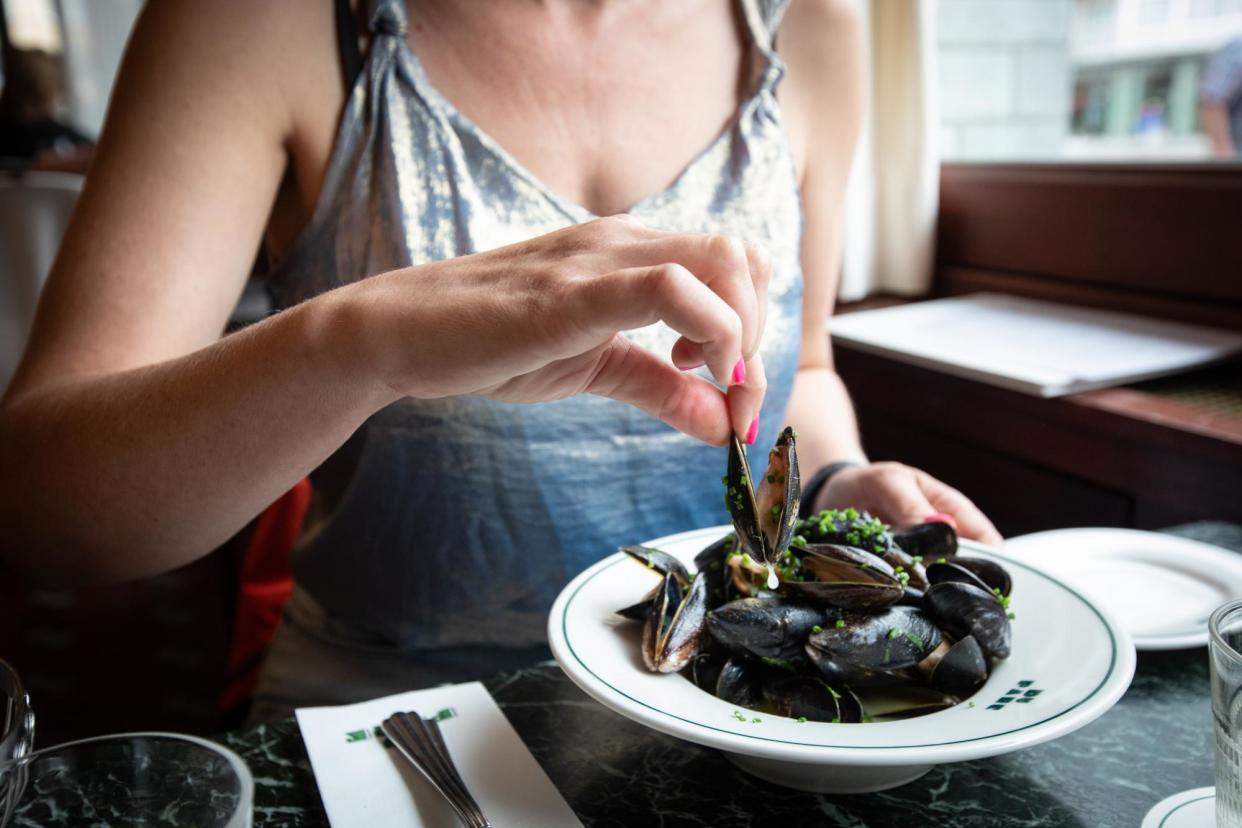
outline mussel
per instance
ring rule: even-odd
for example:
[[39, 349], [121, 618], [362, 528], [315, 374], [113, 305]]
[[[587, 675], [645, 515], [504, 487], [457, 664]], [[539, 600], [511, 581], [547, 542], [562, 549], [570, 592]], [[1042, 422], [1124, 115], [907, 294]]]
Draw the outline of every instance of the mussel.
[[1011, 630], [1006, 610], [996, 595], [983, 588], [958, 581], [947, 581], [934, 584], [925, 592], [924, 609], [944, 631], [957, 638], [973, 636], [985, 655], [994, 658], [1007, 658], [1010, 652]]
[[848, 546], [874, 555], [885, 561], [905, 584], [921, 590], [928, 586], [921, 560], [909, 554], [900, 547], [884, 524], [864, 511], [849, 508], [840, 510], [825, 510], [797, 524], [799, 534], [811, 544], [828, 544]]
[[765, 564], [773, 564], [789, 545], [798, 517], [799, 500], [801, 491], [794, 430], [786, 427], [769, 453], [768, 467], [762, 478], [756, 481], [752, 473], [744, 447], [736, 435], [731, 440], [727, 470], [725, 502], [735, 528], [740, 550], [752, 559]]
[[824, 612], [816, 607], [774, 598], [744, 598], [727, 603], [711, 611], [707, 617], [707, 628], [713, 639], [734, 653], [746, 654], [763, 659], [786, 661], [804, 661], [803, 645], [813, 630], [825, 621]]
[[706, 607], [706, 578], [696, 578], [691, 581], [688, 591], [683, 591], [674, 572], [665, 575], [658, 592], [650, 607], [644, 627], [642, 642], [642, 654], [645, 665], [652, 671], [666, 673], [680, 671], [695, 654], [705, 633]]
[[938, 647], [943, 637], [940, 630], [920, 609], [895, 605], [873, 615], [848, 611], [840, 621], [809, 636], [805, 649], [808, 656], [830, 682], [849, 682], [856, 674], [871, 671], [889, 672], [917, 665]]
[[815, 544], [790, 550], [798, 560], [798, 569], [801, 580], [783, 580], [780, 588], [786, 594], [821, 605], [852, 609], [871, 609], [885, 607], [898, 601], [903, 595], [903, 585], [894, 570], [880, 558], [850, 547], [827, 544]]
[[959, 693], [968, 692], [984, 682], [988, 675], [988, 664], [983, 652], [978, 643], [973, 636], [968, 635], [951, 645], [946, 641], [922, 662], [917, 666], [923, 671], [932, 687], [951, 693]]
[[958, 550], [958, 539], [956, 531], [950, 523], [939, 521], [930, 521], [925, 523], [899, 529], [893, 532], [893, 540], [909, 555], [919, 557], [926, 564], [955, 555]]

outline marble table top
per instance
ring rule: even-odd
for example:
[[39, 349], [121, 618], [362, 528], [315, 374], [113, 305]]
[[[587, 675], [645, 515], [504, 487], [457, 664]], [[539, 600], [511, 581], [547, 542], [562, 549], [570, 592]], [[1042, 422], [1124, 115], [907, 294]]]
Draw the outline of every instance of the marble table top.
[[[882, 793], [844, 796], [817, 795], [781, 788], [742, 773], [716, 751], [663, 735], [613, 713], [587, 697], [551, 662], [494, 677], [484, 682], [525, 743], [587, 827], [642, 826], [732, 828], [813, 824], [854, 828], [1040, 828], [1058, 826], [1089, 828], [1134, 828], [1157, 801], [1184, 790], [1213, 784], [1213, 751], [1206, 648], [1177, 651], [1140, 653], [1133, 684], [1119, 703], [1097, 721], [1062, 739], [998, 757], [937, 767], [914, 783]], [[218, 739], [239, 753], [251, 767], [256, 783], [255, 828], [328, 825], [296, 723], [291, 719], [224, 735]], [[1205, 522], [1168, 531], [1242, 552], [1242, 526]]]

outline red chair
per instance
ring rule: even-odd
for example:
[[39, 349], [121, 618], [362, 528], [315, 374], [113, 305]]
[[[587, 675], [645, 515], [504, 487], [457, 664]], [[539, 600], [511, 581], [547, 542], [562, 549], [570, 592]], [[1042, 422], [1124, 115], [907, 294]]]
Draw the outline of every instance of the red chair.
[[241, 563], [232, 641], [228, 661], [228, 679], [219, 701], [219, 710], [226, 720], [242, 717], [256, 687], [259, 667], [277, 629], [284, 606], [292, 594], [293, 584], [290, 562], [291, 550], [301, 531], [311, 499], [310, 479], [303, 479], [262, 513], [256, 521]]

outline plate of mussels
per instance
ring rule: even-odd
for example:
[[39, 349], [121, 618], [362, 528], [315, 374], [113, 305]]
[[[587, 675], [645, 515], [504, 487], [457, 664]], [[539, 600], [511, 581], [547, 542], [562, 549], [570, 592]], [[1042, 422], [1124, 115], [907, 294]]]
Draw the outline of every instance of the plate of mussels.
[[566, 674], [587, 693], [616, 712], [657, 730], [722, 751], [743, 770], [789, 788], [835, 793], [878, 791], [914, 781], [937, 764], [994, 756], [1063, 736], [1099, 717], [1121, 697], [1133, 676], [1136, 652], [1129, 636], [1108, 611], [1075, 588], [1011, 555], [964, 540], [945, 522], [895, 529], [856, 509], [837, 509], [800, 518], [796, 435], [787, 428], [769, 453], [763, 477], [753, 476], [744, 447], [734, 439], [722, 484], [731, 523], [628, 545], [584, 571], [566, 586], [551, 609], [548, 632], [553, 653]]

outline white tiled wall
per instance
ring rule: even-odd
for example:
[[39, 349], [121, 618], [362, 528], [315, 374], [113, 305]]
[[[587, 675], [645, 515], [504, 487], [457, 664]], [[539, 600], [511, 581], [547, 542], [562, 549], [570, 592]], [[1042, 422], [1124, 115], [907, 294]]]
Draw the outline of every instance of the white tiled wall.
[[1068, 130], [1071, 82], [1069, 43], [1072, 0], [939, 0], [938, 27], [939, 92], [942, 124], [941, 153], [946, 160], [1031, 159], [1056, 156]]

